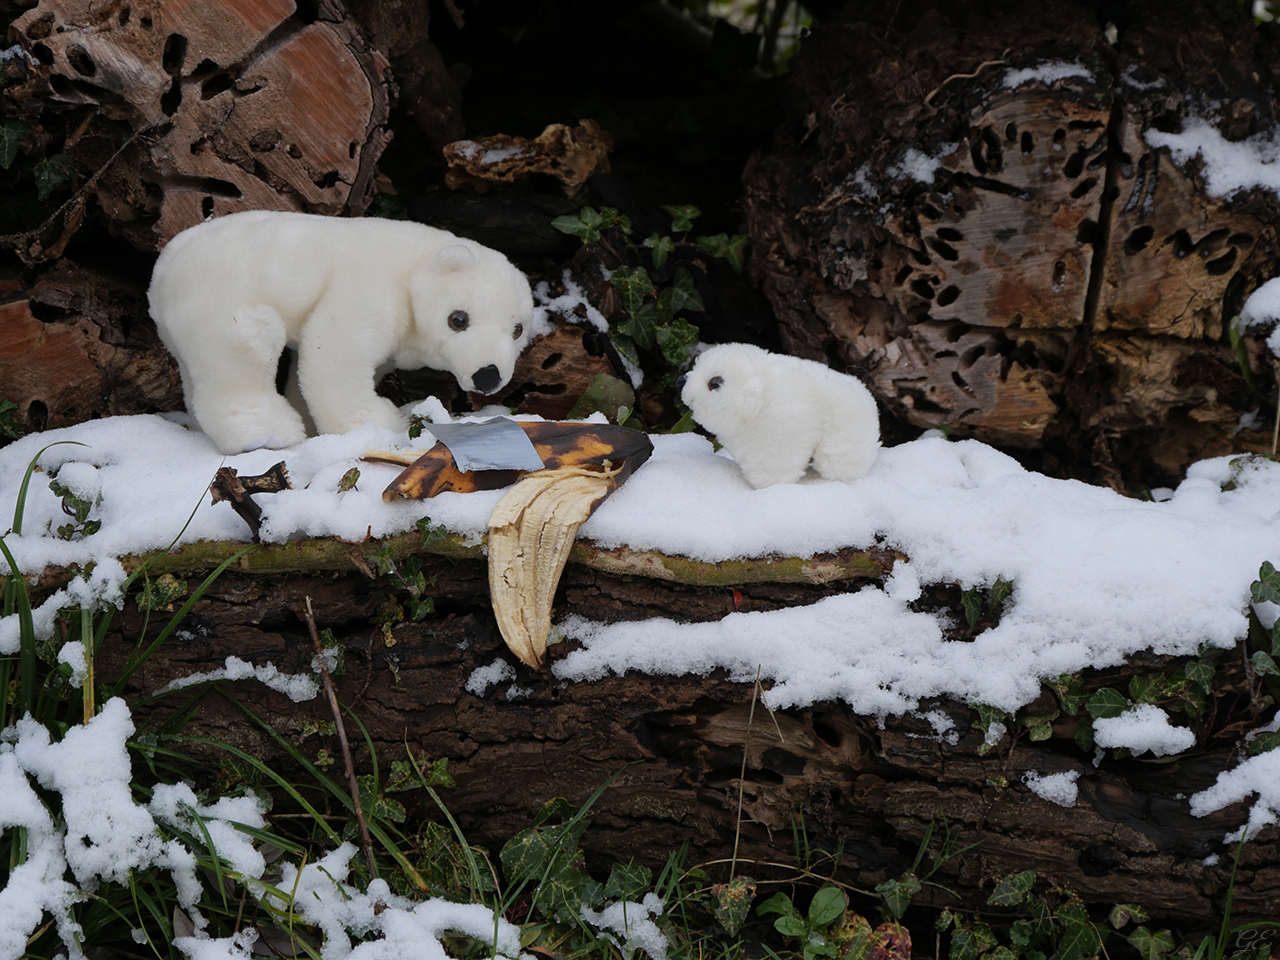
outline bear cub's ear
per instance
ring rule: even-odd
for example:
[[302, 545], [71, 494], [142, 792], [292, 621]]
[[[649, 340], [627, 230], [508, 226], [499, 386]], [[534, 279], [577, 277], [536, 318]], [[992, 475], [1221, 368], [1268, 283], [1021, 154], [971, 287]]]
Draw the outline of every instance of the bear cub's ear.
[[434, 255], [434, 263], [441, 272], [451, 272], [468, 269], [476, 263], [475, 253], [465, 244], [453, 243], [443, 247]]

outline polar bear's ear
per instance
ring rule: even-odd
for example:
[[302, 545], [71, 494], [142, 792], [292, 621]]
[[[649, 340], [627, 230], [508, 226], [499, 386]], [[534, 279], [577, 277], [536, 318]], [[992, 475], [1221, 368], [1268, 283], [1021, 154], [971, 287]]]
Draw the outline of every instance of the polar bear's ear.
[[441, 272], [452, 272], [470, 268], [477, 261], [474, 253], [466, 244], [454, 243], [443, 247], [434, 255], [434, 263]]

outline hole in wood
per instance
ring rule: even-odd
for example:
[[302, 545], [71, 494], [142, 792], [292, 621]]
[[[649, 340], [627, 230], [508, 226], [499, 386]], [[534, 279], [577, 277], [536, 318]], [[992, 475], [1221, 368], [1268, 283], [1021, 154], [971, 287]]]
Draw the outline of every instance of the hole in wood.
[[1131, 256], [1137, 254], [1147, 247], [1154, 234], [1154, 228], [1149, 225], [1143, 225], [1132, 231], [1126, 239], [1124, 246], [1125, 253]]
[[963, 235], [960, 231], [953, 228], [945, 227], [937, 229], [937, 236], [945, 241], [956, 242], [963, 239]]
[[992, 127], [984, 127], [982, 133], [982, 138], [987, 151], [988, 163], [992, 172], [999, 172], [1003, 167], [1003, 149], [1000, 139]]
[[951, 377], [954, 383], [964, 392], [970, 396], [974, 393], [967, 383], [958, 372], [953, 370], [951, 373]]
[[187, 38], [180, 34], [175, 33], [169, 35], [166, 39], [162, 55], [162, 67], [168, 75], [175, 76], [180, 73], [184, 64], [188, 46]]
[[1057, 260], [1054, 264], [1052, 278], [1053, 288], [1054, 292], [1060, 292], [1064, 284], [1066, 271], [1065, 264], [1062, 260]]
[[1074, 179], [1080, 175], [1084, 168], [1086, 156], [1086, 148], [1081, 144], [1068, 158], [1063, 166], [1063, 174], [1070, 179]]
[[1096, 178], [1090, 177], [1077, 184], [1070, 193], [1070, 197], [1074, 199], [1080, 199], [1090, 192], [1098, 183]]
[[1252, 235], [1245, 233], [1238, 233], [1233, 235], [1229, 239], [1229, 243], [1238, 247], [1248, 247], [1253, 244], [1254, 240]]
[[1034, 149], [1034, 139], [1032, 135], [1029, 131], [1024, 131], [1021, 136], [1021, 140], [1020, 144], [1021, 152], [1025, 155], [1030, 155]]
[[832, 746], [839, 746], [843, 741], [843, 736], [830, 726], [820, 721], [814, 720], [812, 723], [813, 732], [817, 738]]
[[981, 174], [987, 173], [989, 168], [980, 131], [972, 131], [969, 138], [971, 162], [975, 170]]
[[207, 219], [211, 217], [214, 211], [214, 201], [212, 197], [206, 196], [201, 200], [201, 209], [203, 218]]
[[542, 370], [549, 370], [558, 365], [563, 358], [563, 354], [559, 352], [554, 352], [547, 356], [541, 364]]
[[946, 340], [953, 343], [957, 342], [966, 334], [971, 330], [970, 325], [962, 322], [957, 322], [950, 325], [946, 330], [944, 335]]
[[1018, 130], [1015, 122], [1011, 122], [1006, 126], [1005, 133], [1006, 139], [1010, 142], [1016, 142], [1018, 138]]
[[1191, 239], [1189, 233], [1185, 230], [1178, 230], [1168, 241], [1172, 248], [1175, 257], [1180, 259], [1189, 256], [1195, 249], [1195, 245]]
[[26, 410], [26, 429], [30, 432], [39, 432], [43, 430], [47, 422], [48, 416], [48, 406], [40, 400], [30, 400]]
[[[160, 105], [163, 113], [167, 116], [173, 116], [182, 100], [181, 80], [179, 76], [174, 76], [168, 88], [161, 96]], [[191, 144], [192, 152], [195, 153], [195, 144]]]
[[903, 285], [912, 272], [914, 268], [909, 264], [902, 267], [897, 273], [894, 278], [894, 283], [899, 286]]
[[960, 288], [955, 285], [948, 285], [938, 293], [936, 300], [937, 306], [947, 306], [955, 302], [958, 298], [961, 292]]
[[31, 50], [36, 59], [45, 65], [51, 65], [55, 62], [55, 58], [51, 49], [45, 43], [35, 43]]
[[227, 71], [219, 71], [208, 78], [201, 85], [201, 100], [207, 100], [230, 89], [235, 82]]
[[357, 143], [353, 141], [349, 143], [349, 158], [354, 159], [357, 153]]
[[935, 207], [930, 204], [925, 204], [922, 208], [922, 212], [927, 219], [935, 220], [941, 217], [942, 213]]
[[149, 31], [153, 28], [153, 22], [151, 17], [147, 16], [140, 17], [139, 23], [142, 29]]
[[[1097, 153], [1090, 159], [1086, 166], [1088, 170], [1092, 172], [1104, 167], [1107, 161], [1107, 151], [1104, 149], [1099, 149]], [[1116, 195], [1118, 195], [1118, 187], [1116, 188]]]
[[72, 67], [83, 76], [92, 77], [97, 73], [97, 67], [83, 46], [77, 44], [70, 46], [67, 50], [67, 59]]
[[1206, 269], [1208, 273], [1215, 276], [1225, 274], [1231, 269], [1235, 262], [1237, 255], [1237, 248], [1231, 247], [1224, 255], [1214, 260], [1209, 261], [1206, 265]]
[[117, 22], [120, 27], [127, 25], [131, 14], [131, 10], [128, 4], [123, 4], [119, 10], [117, 16]]
[[1080, 224], [1077, 230], [1076, 237], [1077, 244], [1085, 244], [1092, 245], [1095, 239], [1097, 224], [1093, 221], [1089, 219], [1085, 219]]
[[975, 363], [985, 355], [986, 351], [986, 344], [978, 344], [965, 351], [961, 356], [959, 362], [959, 370], [967, 370], [972, 368]]
[[1208, 259], [1221, 248], [1229, 235], [1230, 231], [1224, 227], [1212, 231], [1200, 240], [1197, 245], [1197, 250], [1202, 258]]
[[959, 254], [954, 248], [937, 238], [930, 238], [927, 242], [930, 247], [944, 259], [950, 261], [955, 261], [959, 259]]
[[1062, 127], [1055, 130], [1053, 137], [1053, 145], [1055, 150], [1062, 150], [1065, 143], [1066, 137], [1066, 131]]
[[1102, 127], [1102, 123], [1098, 121], [1084, 120], [1077, 119], [1068, 121], [1068, 130], [1084, 130], [1089, 131], [1096, 130]]
[[918, 296], [927, 300], [932, 300], [934, 296], [934, 292], [932, 286], [929, 281], [923, 278], [919, 278], [910, 283], [910, 289]]
[[241, 191], [234, 183], [216, 178], [210, 177], [199, 179], [196, 189], [213, 196], [218, 196], [233, 199], [240, 199], [243, 195]]
[[932, 262], [927, 250], [923, 247], [911, 251], [914, 258], [920, 265], [928, 265]]
[[338, 171], [330, 171], [321, 177], [315, 180], [316, 185], [324, 189], [328, 189], [333, 187], [339, 182], [340, 178]]

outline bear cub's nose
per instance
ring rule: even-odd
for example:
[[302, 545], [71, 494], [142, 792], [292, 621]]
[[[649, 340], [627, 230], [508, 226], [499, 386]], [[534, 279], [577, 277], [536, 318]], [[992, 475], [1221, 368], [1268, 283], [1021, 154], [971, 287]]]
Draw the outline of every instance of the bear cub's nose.
[[476, 391], [485, 394], [493, 393], [501, 385], [501, 375], [496, 365], [490, 364], [476, 371], [472, 377], [473, 386]]

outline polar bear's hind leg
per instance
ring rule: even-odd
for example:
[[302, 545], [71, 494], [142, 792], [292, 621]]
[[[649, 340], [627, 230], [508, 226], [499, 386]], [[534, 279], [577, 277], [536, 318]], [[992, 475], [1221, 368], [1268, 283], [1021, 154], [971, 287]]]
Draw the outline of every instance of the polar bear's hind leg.
[[255, 305], [242, 308], [234, 314], [230, 328], [233, 335], [204, 352], [197, 376], [191, 376], [190, 364], [183, 372], [184, 388], [189, 409], [200, 426], [223, 452], [232, 453], [263, 447], [285, 447], [301, 442], [307, 434], [299, 413], [276, 389], [278, 363], [287, 341], [287, 330], [283, 318], [271, 306]]

